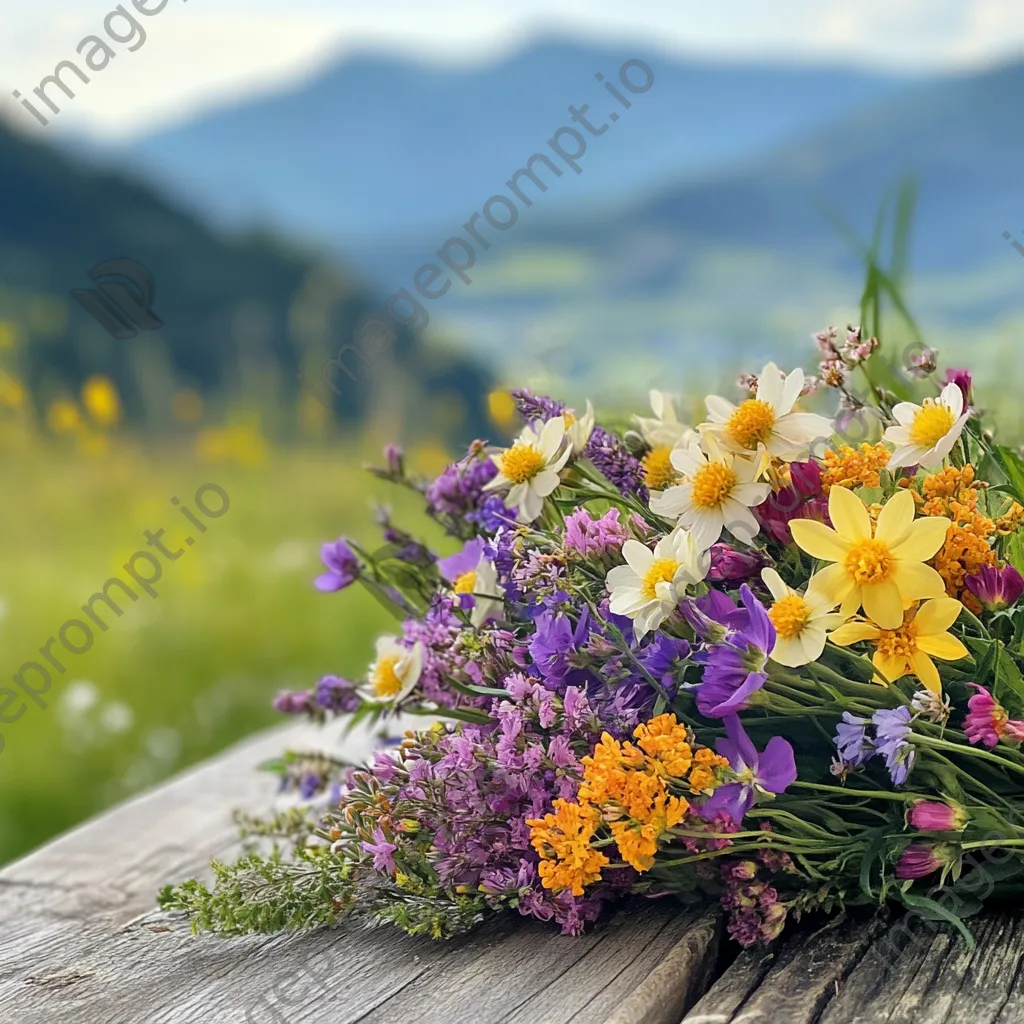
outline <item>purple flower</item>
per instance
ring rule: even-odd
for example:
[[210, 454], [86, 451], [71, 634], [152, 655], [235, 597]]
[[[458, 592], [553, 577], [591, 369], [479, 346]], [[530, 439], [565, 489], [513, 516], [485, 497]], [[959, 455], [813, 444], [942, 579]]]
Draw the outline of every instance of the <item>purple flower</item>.
[[738, 623], [738, 628], [699, 656], [704, 665], [703, 680], [697, 691], [696, 700], [698, 709], [705, 717], [724, 717], [746, 708], [751, 695], [761, 688], [767, 678], [766, 666], [768, 654], [775, 642], [775, 630], [766, 610], [745, 583], [741, 588], [741, 595], [746, 615], [746, 622], [729, 612], [730, 621]]
[[443, 514], [457, 518], [466, 517], [479, 510], [484, 501], [483, 487], [496, 476], [497, 468], [492, 460], [472, 454], [462, 460], [447, 467], [427, 488], [425, 492], [429, 512], [433, 515]]
[[394, 873], [395, 869], [393, 854], [397, 849], [396, 845], [388, 842], [381, 828], [377, 826], [373, 831], [373, 843], [361, 842], [360, 846], [364, 851], [373, 855], [374, 869], [379, 872], [386, 872], [390, 875]]
[[510, 394], [514, 401], [518, 411], [527, 423], [532, 423], [538, 420], [546, 421], [563, 414], [566, 410], [565, 404], [547, 396], [535, 395], [528, 389], [512, 389]]
[[644, 481], [643, 467], [640, 462], [617, 436], [599, 426], [595, 426], [583, 454], [623, 495], [634, 493], [644, 500], [649, 496]]
[[361, 699], [355, 683], [350, 680], [331, 675], [326, 675], [317, 684], [315, 694], [315, 701], [317, 706], [327, 711], [337, 714], [344, 714], [354, 712], [361, 705]]
[[580, 506], [565, 519], [565, 545], [567, 549], [585, 557], [594, 557], [599, 558], [618, 553], [629, 536], [626, 526], [620, 522], [618, 508], [609, 509], [600, 519], [594, 519], [586, 509]]
[[453, 584], [461, 577], [468, 573], [475, 571], [485, 551], [484, 543], [479, 539], [473, 539], [466, 543], [461, 551], [451, 556], [439, 560], [437, 564], [443, 578]]
[[572, 657], [586, 640], [589, 632], [589, 613], [584, 609], [575, 627], [568, 616], [544, 610], [535, 620], [535, 632], [529, 644], [530, 653], [534, 663], [546, 682], [554, 688], [559, 688], [565, 684], [573, 672]]
[[906, 821], [909, 826], [920, 831], [945, 832], [963, 830], [970, 818], [963, 807], [945, 802], [918, 799], [906, 810]]
[[912, 731], [910, 709], [904, 705], [896, 709], [880, 709], [873, 714], [872, 721], [876, 730], [876, 748], [878, 755], [884, 758], [894, 785], [901, 785], [906, 782], [915, 761], [915, 751], [908, 739]]
[[360, 571], [359, 561], [344, 537], [335, 542], [324, 544], [321, 550], [322, 560], [329, 571], [317, 577], [315, 583], [316, 588], [324, 592], [336, 592], [349, 586], [358, 578]]
[[754, 551], [742, 552], [736, 550], [724, 543], [715, 543], [709, 551], [711, 563], [707, 578], [712, 583], [744, 581], [759, 574], [761, 569], [767, 565], [768, 561], [762, 553]]
[[404, 474], [404, 453], [401, 447], [395, 444], [387, 444], [384, 449], [384, 453], [388, 472], [400, 479]]
[[725, 718], [726, 737], [715, 742], [718, 753], [727, 758], [731, 769], [739, 781], [719, 786], [699, 810], [703, 818], [712, 819], [722, 813], [729, 815], [733, 821], [739, 823], [761, 793], [782, 793], [797, 777], [793, 748], [784, 738], [777, 736], [771, 738], [763, 752], [759, 753], [740, 722], [738, 716], [733, 714]]
[[274, 709], [284, 714], [294, 715], [301, 714], [310, 714], [313, 710], [313, 693], [308, 690], [303, 691], [284, 691], [274, 698], [273, 705]]
[[965, 406], [970, 404], [971, 396], [972, 380], [970, 371], [965, 368], [948, 368], [942, 385], [954, 383], [958, 386], [963, 396]]
[[1024, 578], [1018, 570], [1008, 564], [1002, 568], [991, 566], [985, 566], [976, 574], [966, 577], [965, 582], [968, 588], [979, 600], [987, 611], [997, 611], [1015, 604], [1024, 593]]
[[677, 672], [680, 672], [691, 652], [690, 644], [684, 639], [678, 639], [656, 631], [650, 642], [639, 652], [638, 660], [654, 678], [658, 679], [666, 690], [674, 688], [677, 682]]
[[855, 716], [849, 712], [844, 712], [841, 721], [836, 728], [835, 742], [841, 760], [846, 767], [857, 767], [869, 759], [875, 752], [873, 743], [867, 734], [869, 720]]
[[928, 876], [951, 862], [952, 852], [949, 846], [912, 843], [901, 852], [896, 865], [895, 874], [898, 879], [918, 879]]

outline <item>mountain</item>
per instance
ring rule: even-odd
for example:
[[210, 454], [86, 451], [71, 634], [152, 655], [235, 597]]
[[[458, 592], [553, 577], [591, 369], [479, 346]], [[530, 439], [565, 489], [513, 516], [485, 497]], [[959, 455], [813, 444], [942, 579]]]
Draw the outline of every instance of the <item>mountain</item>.
[[[166, 413], [174, 386], [189, 386], [207, 394], [226, 391], [254, 402], [271, 422], [276, 410], [295, 402], [300, 366], [319, 367], [353, 337], [364, 315], [383, 313], [385, 303], [357, 280], [309, 252], [298, 250], [267, 234], [230, 235], [215, 231], [136, 180], [90, 167], [0, 127], [0, 187], [7, 198], [0, 210], [0, 320], [26, 338], [17, 369], [41, 404], [58, 395], [77, 392], [86, 375], [104, 372], [116, 381], [130, 415], [138, 421], [161, 405]], [[424, 347], [409, 331], [399, 329], [381, 386], [399, 390], [412, 380], [417, 388], [449, 394], [462, 410], [461, 432], [472, 436], [483, 421], [482, 403], [487, 381], [473, 361]], [[99, 263], [126, 258], [143, 265], [156, 283], [152, 309], [158, 321], [132, 338], [115, 337], [68, 295], [71, 289], [97, 292], [88, 272]], [[378, 384], [357, 373], [357, 382], [342, 378], [342, 395], [332, 404], [342, 419], [364, 416]]]
[[[544, 199], [546, 212], [574, 204], [615, 201], [642, 188], [685, 180], [802, 135], [874, 100], [899, 93], [909, 79], [834, 67], [793, 67], [680, 60], [644, 45], [601, 46], [545, 41], [534, 43], [491, 65], [466, 67], [434, 66], [372, 52], [353, 56], [291, 90], [244, 103], [135, 141], [117, 160], [132, 160], [176, 196], [226, 223], [267, 222], [350, 253], [389, 238], [406, 239], [434, 230], [452, 232], [503, 183], [569, 119], [568, 106], [590, 104], [595, 127], [612, 111], [623, 110], [615, 129], [590, 140], [582, 174], [563, 177]], [[630, 58], [644, 59], [654, 74], [653, 86], [624, 111], [594, 78], [598, 72], [617, 84], [619, 67]]]

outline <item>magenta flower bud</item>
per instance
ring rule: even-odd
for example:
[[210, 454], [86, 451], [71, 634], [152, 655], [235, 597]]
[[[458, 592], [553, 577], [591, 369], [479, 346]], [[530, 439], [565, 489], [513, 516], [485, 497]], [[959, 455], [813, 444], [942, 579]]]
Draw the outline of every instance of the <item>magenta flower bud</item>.
[[1024, 578], [1018, 570], [1008, 563], [1005, 567], [985, 566], [976, 574], [967, 577], [965, 581], [968, 588], [979, 600], [987, 611], [998, 611], [1015, 604], [1024, 593]]
[[948, 846], [917, 843], [911, 843], [901, 853], [896, 865], [895, 874], [898, 879], [916, 879], [925, 877], [951, 863], [954, 855], [952, 848]]
[[920, 831], [943, 832], [962, 831], [968, 821], [968, 816], [963, 808], [942, 801], [916, 800], [906, 813], [906, 820], [908, 825]]
[[759, 552], [740, 552], [723, 543], [715, 543], [709, 550], [711, 564], [706, 578], [711, 582], [739, 582], [755, 577], [768, 562]]
[[965, 405], [970, 404], [971, 394], [972, 380], [970, 372], [965, 368], [951, 368], [947, 370], [943, 384], [954, 383], [959, 387], [964, 399]]
[[387, 444], [384, 450], [387, 468], [390, 473], [399, 477], [404, 474], [404, 452], [400, 446], [393, 444]]

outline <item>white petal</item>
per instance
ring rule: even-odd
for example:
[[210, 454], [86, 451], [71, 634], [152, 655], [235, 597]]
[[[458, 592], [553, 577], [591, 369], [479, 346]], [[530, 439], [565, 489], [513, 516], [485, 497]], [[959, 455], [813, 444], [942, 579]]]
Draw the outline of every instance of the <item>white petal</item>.
[[758, 385], [756, 395], [757, 399], [771, 405], [774, 410], [779, 411], [784, 389], [783, 376], [779, 368], [774, 362], [770, 362], [764, 368], [758, 379]]
[[645, 545], [639, 541], [631, 538], [624, 543], [622, 553], [629, 567], [641, 577], [648, 571], [655, 559], [653, 552]]
[[894, 406], [892, 411], [893, 417], [900, 425], [908, 427], [912, 426], [915, 418], [921, 407], [912, 403], [906, 402], [901, 402]]
[[783, 581], [777, 570], [771, 567], [762, 568], [761, 576], [762, 580], [776, 601], [788, 596], [791, 592], [790, 588]]
[[952, 413], [955, 419], [960, 417], [963, 412], [963, 406], [964, 404], [962, 391], [956, 383], [950, 381], [942, 390], [940, 396], [940, 400]]
[[726, 423], [735, 411], [736, 407], [725, 399], [716, 395], [710, 395], [705, 398], [705, 403], [709, 418], [713, 423], [720, 424]]

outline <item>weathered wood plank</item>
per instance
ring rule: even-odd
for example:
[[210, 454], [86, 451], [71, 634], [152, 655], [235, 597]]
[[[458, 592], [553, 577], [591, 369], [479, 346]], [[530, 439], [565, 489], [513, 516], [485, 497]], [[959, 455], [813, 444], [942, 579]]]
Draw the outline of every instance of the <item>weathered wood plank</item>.
[[[717, 942], [714, 919], [686, 912], [674, 901], [636, 901], [583, 939], [562, 938], [549, 926], [507, 915], [450, 944], [410, 938], [394, 930], [364, 930], [352, 927], [301, 935], [231, 938], [192, 935], [182, 918], [153, 910], [154, 893], [162, 884], [205, 872], [211, 857], [230, 858], [238, 849], [229, 811], [236, 806], [257, 811], [272, 799], [273, 781], [253, 768], [286, 745], [311, 747], [309, 727], [294, 727], [266, 734], [60, 838], [0, 872], [0, 1019], [27, 1024], [184, 1024], [188, 1022], [301, 1024], [409, 1021], [426, 1024], [456, 1021], [597, 1024], [606, 1020], [634, 1024], [675, 1024], [702, 985]], [[349, 757], [364, 757], [371, 743], [365, 736], [349, 743]]]

